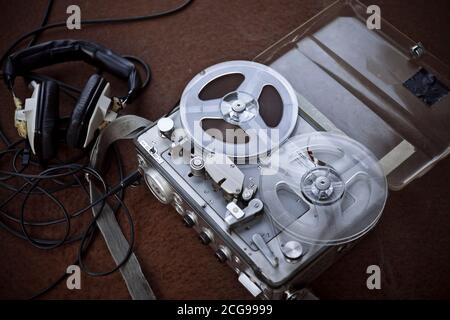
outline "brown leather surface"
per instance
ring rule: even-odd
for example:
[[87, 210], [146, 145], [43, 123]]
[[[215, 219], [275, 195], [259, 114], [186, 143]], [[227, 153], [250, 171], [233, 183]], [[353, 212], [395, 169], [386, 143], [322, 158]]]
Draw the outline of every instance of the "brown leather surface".
[[[250, 59], [333, 1], [327, 0], [235, 0], [219, 1], [197, 0], [185, 12], [158, 20], [128, 24], [83, 27], [81, 31], [51, 30], [40, 39], [77, 38], [96, 41], [120, 53], [136, 55], [150, 63], [153, 71], [153, 81], [148, 90], [127, 111], [155, 121], [175, 104], [187, 82], [201, 69], [218, 62], [233, 59]], [[449, 194], [450, 170], [450, 158], [443, 161], [424, 177], [414, 182], [401, 192], [391, 192], [383, 217], [379, 225], [350, 252], [315, 281], [311, 287], [319, 297], [327, 299], [426, 298], [450, 298], [450, 198]], [[140, 259], [143, 270], [159, 299], [250, 299], [250, 295], [239, 284], [235, 273], [227, 267], [218, 263], [209, 248], [200, 244], [195, 233], [182, 225], [179, 217], [172, 208], [159, 204], [143, 185], [127, 192], [126, 201], [134, 217], [137, 235], [135, 251]], [[0, 298], [25, 298], [46, 286], [59, 276], [75, 258], [75, 245], [47, 252], [36, 249], [0, 230]], [[426, 48], [450, 65], [449, 27], [450, 15], [450, 2], [446, 0], [425, 1], [419, 0], [406, 1], [366, 0], [365, 4], [377, 4], [381, 6], [382, 16], [412, 38], [423, 42]], [[89, 1], [61, 0], [56, 2], [50, 20], [54, 22], [65, 18], [67, 5], [79, 4], [82, 10], [82, 18], [113, 17], [142, 14], [174, 5], [180, 0], [160, 1], [133, 0], [129, 1]], [[36, 1], [22, 0], [9, 1], [1, 0], [0, 39], [1, 53], [19, 35], [39, 25], [46, 4], [45, 0]], [[126, 299], [130, 297], [119, 273], [103, 278], [82, 277], [82, 290], [69, 291], [63, 284], [43, 297], [49, 299]], [[49, 69], [48, 74], [81, 86], [92, 72], [92, 68], [72, 63]], [[11, 139], [16, 139], [13, 123], [13, 102], [3, 84], [0, 93], [0, 124]], [[111, 266], [112, 262], [102, 241], [98, 239], [90, 254], [89, 262], [97, 268]], [[372, 264], [380, 264], [382, 272], [382, 291], [369, 291], [366, 287], [366, 267]], [[135, 157], [131, 143], [123, 143], [121, 147], [129, 171], [135, 167]], [[82, 196], [67, 192], [65, 205], [74, 209], [78, 207]], [[42, 210], [42, 216], [55, 209], [53, 205], [34, 200], [33, 210]], [[71, 100], [62, 100], [66, 114], [73, 104]], [[22, 98], [30, 93], [22, 87], [16, 91]], [[113, 88], [125, 89], [125, 85], [113, 80]], [[5, 196], [4, 191], [0, 190], [2, 200]]]

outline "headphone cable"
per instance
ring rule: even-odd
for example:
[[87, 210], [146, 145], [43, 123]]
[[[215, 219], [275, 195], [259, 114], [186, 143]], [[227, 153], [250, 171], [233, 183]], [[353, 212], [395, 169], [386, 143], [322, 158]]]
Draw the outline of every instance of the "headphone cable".
[[[127, 262], [133, 250], [135, 235], [133, 219], [128, 209], [123, 201], [125, 189], [140, 179], [140, 171], [135, 171], [124, 178], [120, 154], [115, 145], [113, 145], [116, 157], [120, 182], [110, 189], [98, 171], [85, 165], [77, 164], [60, 164], [51, 166], [39, 174], [28, 174], [24, 173], [29, 164], [37, 165], [31, 161], [21, 167], [16, 166], [17, 158], [22, 157], [24, 149], [16, 146], [26, 140], [22, 139], [12, 144], [0, 128], [0, 138], [6, 146], [5, 150], [0, 151], [0, 158], [9, 153], [13, 154], [13, 171], [0, 170], [0, 187], [13, 192], [13, 196], [0, 203], [0, 216], [6, 217], [8, 220], [19, 224], [22, 232], [18, 231], [0, 220], [0, 227], [13, 235], [29, 242], [34, 246], [43, 249], [53, 249], [65, 244], [81, 241], [79, 246], [77, 260], [72, 264], [77, 264], [86, 273], [91, 276], [105, 276], [115, 272]], [[122, 208], [129, 223], [129, 248], [125, 257], [113, 269], [102, 272], [95, 272], [88, 269], [83, 261], [83, 257], [92, 243], [97, 227], [96, 221], [102, 213], [109, 197], [114, 197], [117, 203], [112, 210], [115, 215]], [[25, 219], [25, 204], [30, 196], [38, 194], [44, 195], [56, 204], [63, 212], [63, 217], [45, 221], [33, 221]], [[166, 10], [146, 15], [121, 18], [90, 19], [81, 21], [81, 25], [87, 25], [127, 23], [149, 20], [174, 14], [189, 6], [194, 0], [186, 0], [174, 7]], [[0, 67], [4, 64], [6, 58], [23, 40], [32, 37], [27, 47], [34, 45], [41, 33], [47, 30], [66, 26], [66, 22], [59, 22], [47, 24], [54, 1], [49, 0], [40, 27], [20, 36], [5, 52], [0, 58]], [[61, 202], [52, 194], [70, 187], [81, 187], [91, 200], [89, 205], [70, 214]], [[32, 237], [26, 229], [30, 227], [42, 227], [65, 223], [65, 233], [61, 239], [40, 239]], [[70, 221], [98, 205], [101, 205], [97, 215], [92, 218], [88, 225], [80, 235], [70, 236]], [[83, 172], [101, 183], [104, 193], [93, 202], [89, 193], [77, 175]], [[60, 80], [31, 72], [26, 78], [33, 80], [55, 80], [65, 93], [73, 98], [79, 95], [80, 90]], [[20, 212], [20, 218], [16, 218], [5, 211], [3, 207], [19, 194], [25, 195]], [[151, 73], [150, 66], [140, 58], [128, 55], [123, 57], [142, 66], [146, 74], [141, 89], [147, 87], [151, 79]], [[42, 296], [66, 278], [67, 274], [65, 273], [46, 288], [33, 295], [32, 299]], [[50, 190], [44, 188], [39, 185], [42, 180], [50, 180], [60, 185]], [[8, 184], [7, 180], [14, 178], [24, 179], [24, 183], [18, 187]], [[73, 181], [68, 182], [58, 180], [72, 175]], [[69, 170], [64, 173], [57, 173], [62, 170]]]
[[[48, 21], [51, 11], [52, 5], [53, 7], [54, 0], [48, 0], [47, 7], [45, 11], [43, 19], [40, 26], [42, 27], [46, 25]], [[42, 32], [39, 32], [35, 34], [28, 44], [28, 47], [30, 47], [34, 45], [37, 41], [39, 37]]]
[[[158, 12], [146, 15], [129, 17], [115, 18], [93, 19], [81, 20], [81, 25], [113, 24], [120, 23], [129, 23], [149, 20], [163, 17], [171, 15], [183, 10], [189, 6], [194, 0], [185, 0], [180, 4], [172, 8]], [[7, 56], [11, 53], [14, 48], [24, 40], [31, 36], [41, 33], [46, 30], [56, 28], [63, 27], [67, 26], [65, 21], [63, 22], [58, 22], [42, 26], [24, 34], [17, 39], [5, 52], [0, 59], [0, 66], [2, 66]]]

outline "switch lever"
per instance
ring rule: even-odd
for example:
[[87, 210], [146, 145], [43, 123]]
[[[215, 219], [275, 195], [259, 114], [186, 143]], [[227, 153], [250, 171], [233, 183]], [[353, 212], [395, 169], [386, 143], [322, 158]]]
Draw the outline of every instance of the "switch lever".
[[266, 243], [262, 236], [258, 233], [257, 233], [252, 236], [252, 239], [257, 248], [258, 248], [267, 260], [271, 263], [273, 267], [278, 267], [279, 263], [278, 259], [273, 253]]

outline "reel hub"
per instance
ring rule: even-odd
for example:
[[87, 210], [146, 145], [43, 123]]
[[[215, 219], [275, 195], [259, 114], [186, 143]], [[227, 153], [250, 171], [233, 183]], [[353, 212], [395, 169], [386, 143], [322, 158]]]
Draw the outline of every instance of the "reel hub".
[[225, 121], [234, 125], [239, 125], [245, 122], [249, 121], [258, 115], [258, 103], [256, 99], [252, 96], [244, 92], [232, 92], [224, 96], [220, 105], [221, 112]]
[[342, 197], [345, 189], [344, 184], [339, 174], [330, 167], [323, 166], [321, 167], [314, 168], [304, 175], [301, 181], [301, 189], [303, 194], [308, 201], [314, 204], [321, 205], [328, 205], [334, 203]]

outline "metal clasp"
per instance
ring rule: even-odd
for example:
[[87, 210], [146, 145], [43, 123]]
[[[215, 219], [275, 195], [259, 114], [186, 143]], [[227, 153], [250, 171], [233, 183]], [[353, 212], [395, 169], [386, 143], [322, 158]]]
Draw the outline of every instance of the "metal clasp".
[[425, 53], [425, 49], [422, 43], [420, 42], [418, 42], [418, 43], [410, 48], [410, 52], [413, 57], [414, 58], [418, 58], [422, 57]]

